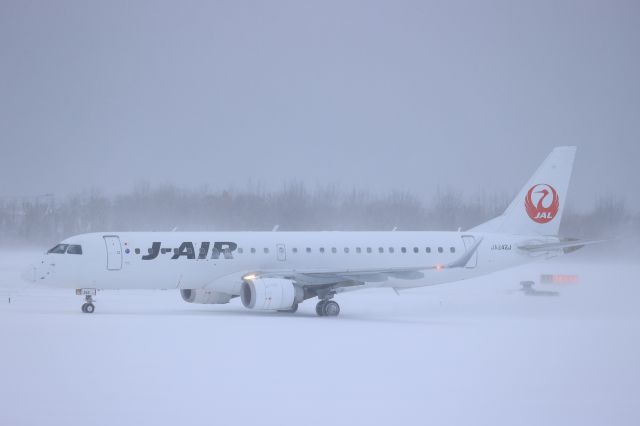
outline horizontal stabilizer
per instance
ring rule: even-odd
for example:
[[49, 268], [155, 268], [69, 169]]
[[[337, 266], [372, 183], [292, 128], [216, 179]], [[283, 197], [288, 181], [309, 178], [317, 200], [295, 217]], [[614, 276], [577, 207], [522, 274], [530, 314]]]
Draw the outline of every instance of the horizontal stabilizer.
[[612, 240], [568, 240], [564, 241], [547, 243], [539, 243], [527, 244], [522, 246], [518, 246], [518, 249], [534, 253], [549, 252], [561, 250], [568, 252], [577, 250], [587, 245], [597, 244], [610, 241]]

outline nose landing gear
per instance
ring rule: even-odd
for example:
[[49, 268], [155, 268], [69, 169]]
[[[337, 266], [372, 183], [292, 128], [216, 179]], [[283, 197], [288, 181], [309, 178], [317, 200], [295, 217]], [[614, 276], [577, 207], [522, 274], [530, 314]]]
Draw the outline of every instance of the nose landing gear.
[[96, 289], [77, 289], [76, 292], [77, 295], [85, 295], [85, 302], [81, 308], [83, 313], [93, 313], [95, 310], [94, 300], [93, 298], [96, 294]]
[[82, 305], [82, 312], [85, 313], [93, 313], [95, 309], [95, 307], [92, 300], [89, 300], [92, 298], [89, 296], [87, 296], [87, 302]]

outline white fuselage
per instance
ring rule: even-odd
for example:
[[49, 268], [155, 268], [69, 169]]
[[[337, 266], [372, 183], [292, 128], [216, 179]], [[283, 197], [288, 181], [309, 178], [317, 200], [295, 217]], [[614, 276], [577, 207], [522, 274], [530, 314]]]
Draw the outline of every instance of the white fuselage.
[[396, 289], [426, 286], [462, 280], [523, 264], [539, 258], [550, 258], [579, 248], [585, 244], [573, 239], [559, 240], [558, 233], [576, 151], [576, 147], [557, 147], [549, 155], [501, 215], [465, 232], [123, 232], [85, 234], [69, 238], [51, 249], [38, 266], [25, 272], [25, 279], [57, 287], [75, 288], [86, 299], [81, 311], [88, 313], [94, 312], [93, 297], [98, 289], [179, 289], [183, 300], [189, 303], [223, 304], [238, 296], [247, 309], [294, 312], [303, 301], [317, 297], [316, 313], [320, 316], [337, 316], [341, 307], [331, 298], [342, 292], [374, 287], [390, 287]]
[[26, 279], [54, 286], [73, 288], [86, 297], [82, 312], [91, 313], [95, 310], [92, 297], [98, 289], [179, 289], [183, 300], [190, 303], [221, 304], [238, 295], [247, 309], [295, 312], [303, 301], [317, 297], [316, 313], [320, 316], [337, 316], [340, 311], [338, 303], [331, 299], [340, 292], [374, 287], [407, 288], [433, 285], [462, 280], [529, 262], [540, 257], [547, 258], [580, 248], [583, 244], [575, 240], [562, 240], [546, 235], [558, 235], [559, 228], [576, 151], [575, 147], [556, 147], [501, 215], [466, 232], [175, 232], [168, 233], [136, 232], [94, 233], [72, 237], [52, 248], [40, 263], [25, 274]]
[[[35, 280], [46, 285], [69, 288], [119, 289], [208, 289], [232, 295], [239, 295], [243, 277], [248, 274], [284, 271], [315, 272], [313, 273], [403, 268], [425, 268], [423, 276], [416, 278], [386, 278], [378, 282], [367, 282], [358, 288], [382, 287], [405, 288], [425, 286], [461, 280], [529, 262], [536, 258], [517, 247], [532, 241], [556, 241], [556, 238], [452, 232], [173, 232], [166, 233], [147, 232], [86, 233], [67, 239], [62, 243], [81, 246], [82, 254], [62, 254], [48, 253], [33, 271]], [[475, 254], [464, 267], [449, 268], [443, 267], [459, 259], [473, 243], [482, 239]]]

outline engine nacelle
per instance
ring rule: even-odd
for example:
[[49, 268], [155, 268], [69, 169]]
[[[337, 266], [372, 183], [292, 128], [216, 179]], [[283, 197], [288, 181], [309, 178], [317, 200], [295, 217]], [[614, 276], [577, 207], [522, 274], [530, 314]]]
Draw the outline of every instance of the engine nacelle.
[[241, 292], [241, 299], [243, 304], [246, 308], [260, 310], [286, 310], [291, 309], [295, 304], [304, 300], [304, 293], [303, 289], [294, 285], [293, 281], [285, 279], [271, 278], [256, 278], [258, 279], [243, 281]]
[[211, 290], [203, 289], [181, 289], [180, 292], [183, 300], [189, 303], [208, 304], [225, 304], [229, 302], [233, 295], [217, 292]]

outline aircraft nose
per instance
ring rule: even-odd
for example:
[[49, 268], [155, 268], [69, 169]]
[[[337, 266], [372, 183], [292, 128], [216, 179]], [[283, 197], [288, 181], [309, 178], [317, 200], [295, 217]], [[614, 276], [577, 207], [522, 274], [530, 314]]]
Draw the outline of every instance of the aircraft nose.
[[36, 275], [37, 269], [34, 265], [30, 265], [25, 269], [23, 270], [21, 274], [21, 278], [26, 281], [31, 283], [35, 283], [36, 281]]

